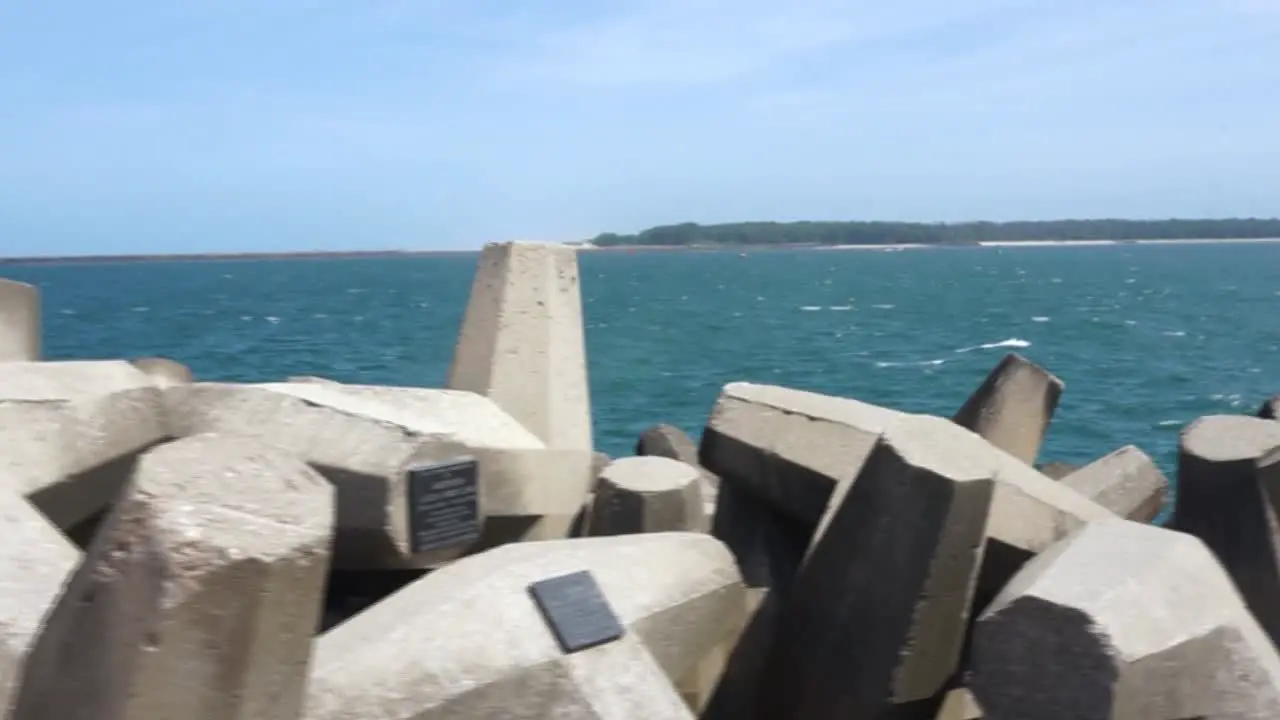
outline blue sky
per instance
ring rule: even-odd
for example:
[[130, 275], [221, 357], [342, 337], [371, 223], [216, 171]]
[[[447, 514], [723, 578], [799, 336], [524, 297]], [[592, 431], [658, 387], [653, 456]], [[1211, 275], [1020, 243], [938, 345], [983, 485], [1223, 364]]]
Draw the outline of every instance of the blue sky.
[[1280, 215], [1280, 0], [408, 0], [0, 0], [0, 255], [354, 248], [466, 248], [506, 239], [567, 240], [673, 222], [760, 219], [872, 219], [929, 220]]

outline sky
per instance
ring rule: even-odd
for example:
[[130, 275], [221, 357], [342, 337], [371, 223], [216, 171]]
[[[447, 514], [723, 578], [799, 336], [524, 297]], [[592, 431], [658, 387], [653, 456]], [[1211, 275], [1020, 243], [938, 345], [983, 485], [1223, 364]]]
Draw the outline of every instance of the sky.
[[671, 223], [755, 220], [999, 220], [1080, 217], [1280, 216], [1280, 0], [422, 0], [0, 0], [0, 256], [333, 249], [462, 249], [503, 240], [571, 240]]

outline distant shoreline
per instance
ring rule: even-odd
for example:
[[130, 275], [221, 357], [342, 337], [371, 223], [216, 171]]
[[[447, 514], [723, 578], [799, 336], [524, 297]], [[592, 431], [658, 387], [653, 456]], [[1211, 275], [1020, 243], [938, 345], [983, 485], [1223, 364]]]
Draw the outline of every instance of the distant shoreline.
[[[581, 243], [568, 243], [582, 250], [594, 253], [709, 252], [740, 253], [779, 250], [850, 251], [885, 251], [980, 248], [1087, 247], [1129, 245], [1280, 244], [1280, 238], [1242, 238], [1234, 239], [1074, 240], [981, 241], [970, 243], [905, 243], [826, 245], [802, 244], [724, 245], [618, 245], [602, 247]], [[99, 264], [125, 264], [169, 262], [259, 261], [313, 259], [329, 260], [403, 258], [438, 256], [461, 256], [478, 254], [480, 249], [468, 250], [386, 250], [364, 251], [322, 251], [165, 254], [57, 256], [0, 257], [0, 266]]]

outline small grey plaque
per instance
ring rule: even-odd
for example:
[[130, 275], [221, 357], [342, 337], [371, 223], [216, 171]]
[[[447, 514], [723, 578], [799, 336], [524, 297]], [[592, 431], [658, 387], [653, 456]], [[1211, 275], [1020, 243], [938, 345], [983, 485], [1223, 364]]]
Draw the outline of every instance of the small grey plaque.
[[475, 541], [480, 535], [480, 522], [478, 504], [478, 463], [472, 456], [446, 462], [410, 468], [407, 481], [410, 552], [418, 553], [450, 547], [465, 546]]
[[543, 616], [564, 652], [572, 653], [607, 643], [621, 638], [625, 631], [590, 572], [586, 570], [542, 580], [529, 585], [529, 591]]

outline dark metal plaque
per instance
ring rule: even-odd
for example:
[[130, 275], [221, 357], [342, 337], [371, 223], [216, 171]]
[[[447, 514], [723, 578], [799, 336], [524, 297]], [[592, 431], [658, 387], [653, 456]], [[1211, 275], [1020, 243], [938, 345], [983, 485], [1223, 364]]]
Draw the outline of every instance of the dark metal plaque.
[[529, 585], [529, 591], [543, 616], [564, 652], [573, 653], [620, 639], [624, 633], [624, 629], [608, 603], [591, 573], [586, 570], [542, 580]]
[[407, 482], [410, 551], [415, 554], [438, 549], [468, 545], [478, 539], [481, 527], [478, 504], [478, 462], [473, 457], [464, 457], [447, 462], [409, 468]]

